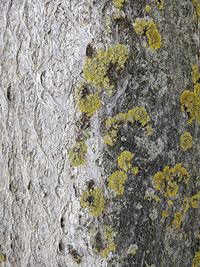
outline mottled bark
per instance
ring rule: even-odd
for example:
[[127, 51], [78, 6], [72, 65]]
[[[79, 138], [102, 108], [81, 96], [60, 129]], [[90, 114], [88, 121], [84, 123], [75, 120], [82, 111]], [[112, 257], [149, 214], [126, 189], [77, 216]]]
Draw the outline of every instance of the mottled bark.
[[[1, 50], [0, 67], [0, 127], [1, 131], [0, 166], [0, 251], [7, 258], [0, 265], [8, 267], [70, 266], [118, 266], [191, 267], [195, 253], [198, 249], [199, 219], [199, 208], [190, 208], [185, 214], [179, 229], [173, 229], [172, 224], [174, 214], [179, 211], [185, 197], [189, 198], [198, 192], [200, 187], [200, 125], [195, 121], [187, 123], [188, 115], [180, 110], [180, 95], [184, 89], [194, 90], [191, 72], [193, 65], [199, 65], [199, 28], [192, 0], [164, 0], [164, 10], [159, 10], [155, 0], [127, 0], [118, 17], [116, 15], [117, 10], [112, 0], [93, 1], [89, 0], [57, 0], [53, 1], [41, 0], [0, 0], [0, 46]], [[116, 91], [111, 97], [103, 90], [101, 97], [102, 107], [85, 122], [75, 102], [74, 88], [84, 79], [82, 69], [87, 56], [91, 56], [99, 49], [107, 49], [118, 43], [126, 45], [129, 51], [129, 57], [123, 70], [116, 72], [112, 68], [108, 74], [116, 87]], [[178, 195], [174, 198], [169, 217], [165, 219], [160, 215], [166, 207], [165, 199], [161, 193], [155, 190], [155, 194], [161, 198], [161, 202], [145, 200], [145, 195], [153, 189], [152, 176], [167, 165], [172, 166], [180, 162], [187, 170], [190, 176], [188, 187], [180, 185]], [[134, 127], [128, 123], [119, 128], [117, 144], [113, 147], [104, 144], [105, 119], [120, 113], [124, 113], [138, 106], [144, 106], [150, 117], [154, 135], [148, 136], [144, 128], [138, 122]], [[116, 196], [108, 186], [108, 177], [118, 169], [117, 157], [125, 149], [135, 154], [132, 163], [140, 169], [136, 176], [129, 171], [123, 196]], [[103, 214], [94, 219], [80, 204], [80, 198], [90, 180], [105, 193], [106, 204]], [[162, 44], [159, 50], [149, 49], [145, 35], [137, 35], [132, 24], [136, 18], [153, 19], [162, 37]], [[87, 124], [90, 134], [86, 141], [88, 149], [85, 166], [72, 167], [66, 153], [85, 130], [79, 127]], [[116, 250], [105, 259], [100, 252], [105, 247], [103, 237], [96, 238], [106, 224], [113, 228]], [[179, 141], [181, 134], [188, 130], [193, 138], [193, 147], [185, 151], [181, 150]], [[146, 3], [152, 8], [148, 15], [144, 13]]]

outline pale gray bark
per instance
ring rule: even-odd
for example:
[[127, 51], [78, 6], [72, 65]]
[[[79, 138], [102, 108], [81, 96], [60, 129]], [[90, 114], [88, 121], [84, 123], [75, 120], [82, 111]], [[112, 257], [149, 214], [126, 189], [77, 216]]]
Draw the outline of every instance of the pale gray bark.
[[[145, 192], [150, 186], [150, 177], [167, 164], [171, 165], [180, 162], [189, 170], [191, 176], [190, 189], [191, 194], [199, 190], [200, 162], [199, 126], [194, 122], [190, 127], [186, 122], [186, 116], [180, 112], [179, 98], [182, 91], [192, 87], [191, 66], [199, 63], [199, 29], [194, 14], [194, 6], [190, 0], [165, 0], [165, 9], [161, 13], [157, 8], [154, 0], [148, 1], [153, 11], [150, 17], [156, 21], [163, 39], [162, 47], [159, 52], [153, 52], [144, 46], [145, 39], [137, 36], [133, 31], [132, 22], [138, 17], [144, 17], [143, 11], [146, 1], [128, 0], [124, 10], [127, 18], [120, 20], [112, 20], [110, 32], [106, 30], [106, 18], [115, 12], [112, 1], [72, 0], [0, 0], [0, 46], [1, 50], [0, 67], [0, 128], [1, 132], [0, 167], [0, 249], [6, 256], [6, 261], [1, 265], [8, 267], [35, 267], [44, 266], [53, 267], [78, 266], [70, 252], [74, 250], [82, 257], [79, 266], [162, 266], [181, 266], [186, 267], [191, 266], [194, 254], [198, 247], [196, 236], [199, 230], [199, 210], [191, 210], [182, 229], [169, 240], [166, 224], [152, 213], [160, 214], [159, 208], [152, 203], [144, 200]], [[87, 140], [88, 150], [86, 166], [78, 168], [72, 168], [67, 157], [67, 150], [73, 146], [77, 133], [76, 123], [80, 115], [75, 105], [74, 96], [74, 87], [82, 78], [82, 69], [86, 56], [86, 47], [91, 43], [96, 49], [101, 48], [105, 49], [116, 43], [124, 43], [129, 47], [130, 55], [125, 71], [119, 78], [116, 93], [111, 99], [105, 93], [103, 101], [103, 108], [91, 118], [91, 137]], [[129, 150], [133, 147], [137, 164], [141, 171], [139, 177], [129, 177], [125, 195], [109, 203], [102, 219], [93, 219], [80, 207], [79, 198], [86, 186], [86, 182], [91, 179], [109, 195], [106, 180], [116, 166], [116, 158], [122, 148]], [[103, 143], [103, 135], [100, 127], [106, 117], [142, 105], [146, 107], [152, 119], [155, 132], [152, 138], [146, 138], [144, 132], [134, 129], [124, 128], [121, 134], [126, 137], [126, 141], [120, 141], [114, 149], [107, 148]], [[118, 249], [108, 260], [104, 260], [92, 251], [89, 228], [101, 225], [105, 222], [111, 224], [117, 231], [115, 241]], [[194, 149], [186, 153], [181, 152], [179, 145], [179, 138], [184, 129], [189, 129], [194, 139]], [[132, 244], [138, 244], [138, 253], [134, 256], [128, 256], [127, 252]], [[186, 241], [183, 235], [187, 234]]]

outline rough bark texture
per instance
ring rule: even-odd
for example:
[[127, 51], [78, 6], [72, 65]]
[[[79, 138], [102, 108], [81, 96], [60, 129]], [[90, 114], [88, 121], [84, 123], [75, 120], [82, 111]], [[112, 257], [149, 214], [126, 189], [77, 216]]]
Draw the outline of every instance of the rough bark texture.
[[[160, 11], [155, 0], [128, 0], [123, 8], [124, 16], [118, 19], [112, 19], [116, 11], [112, 0], [93, 1], [89, 0], [57, 0], [53, 1], [41, 0], [0, 0], [0, 46], [1, 50], [0, 81], [1, 86], [0, 111], [1, 148], [0, 153], [0, 248], [6, 259], [1, 265], [6, 267], [73, 266], [113, 266], [190, 267], [198, 247], [199, 221], [199, 209], [190, 208], [184, 217], [180, 229], [176, 230], [171, 227], [174, 213], [180, 210], [181, 202], [185, 196], [189, 197], [199, 191], [200, 163], [200, 129], [198, 123], [187, 124], [187, 115], [180, 111], [180, 96], [183, 90], [193, 88], [191, 73], [191, 66], [199, 64], [199, 29], [194, 7], [190, 0], [165, 0], [164, 10]], [[82, 71], [89, 43], [95, 49], [107, 49], [117, 43], [125, 44], [129, 50], [129, 57], [123, 71], [112, 77], [116, 85], [116, 93], [111, 97], [104, 91], [101, 96], [102, 108], [90, 120], [90, 136], [87, 140], [87, 163], [82, 167], [72, 168], [66, 153], [73, 145], [80, 130], [80, 113], [75, 105], [74, 88], [83, 78]], [[173, 166], [179, 162], [188, 170], [190, 177], [188, 189], [180, 189], [178, 200], [175, 200], [170, 217], [164, 220], [160, 214], [165, 209], [163, 200], [159, 203], [145, 199], [146, 190], [153, 188], [152, 178], [155, 173], [162, 170], [166, 165]], [[154, 132], [152, 136], [147, 136], [144, 128], [139, 125], [133, 127], [127, 124], [121, 127], [117, 144], [111, 148], [103, 143], [103, 137], [105, 129], [104, 120], [109, 116], [113, 116], [120, 112], [125, 112], [137, 106], [146, 106]], [[139, 168], [139, 175], [128, 174], [124, 196], [117, 196], [108, 188], [107, 179], [117, 168], [117, 157], [123, 149], [135, 153], [134, 162]], [[108, 202], [102, 216], [96, 218], [91, 217], [86, 210], [81, 207], [79, 199], [91, 179], [102, 189]], [[134, 32], [133, 23], [136, 18], [149, 18], [155, 21], [162, 37], [162, 47], [156, 51], [149, 49], [145, 36], [139, 36]], [[114, 229], [116, 249], [115, 253], [110, 253], [107, 259], [102, 259], [100, 253], [94, 253], [92, 234], [105, 225], [110, 225]], [[187, 130], [193, 135], [193, 147], [187, 151], [181, 151], [179, 140], [181, 134]], [[149, 14], [144, 15], [144, 8], [147, 3], [153, 8]], [[131, 245], [137, 245], [138, 249], [135, 255], [130, 253]], [[108, 18], [111, 18], [108, 30]]]

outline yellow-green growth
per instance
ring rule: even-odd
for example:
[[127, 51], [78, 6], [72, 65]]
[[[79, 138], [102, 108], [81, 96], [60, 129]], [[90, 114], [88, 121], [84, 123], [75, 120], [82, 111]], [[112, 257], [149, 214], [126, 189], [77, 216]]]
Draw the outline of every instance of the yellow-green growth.
[[109, 175], [108, 182], [108, 187], [114, 191], [116, 195], [123, 195], [124, 193], [124, 186], [127, 178], [127, 174], [125, 172], [117, 170], [118, 171], [115, 171], [110, 177]]
[[200, 17], [200, 0], [192, 0], [194, 6], [196, 11], [197, 18], [199, 21]]
[[163, 212], [162, 210], [162, 218], [164, 218], [164, 219], [168, 217], [170, 216], [168, 215], [170, 215], [168, 210], [164, 210]]
[[199, 267], [200, 265], [200, 248], [199, 246], [199, 250], [195, 252], [195, 257], [194, 255], [193, 263], [192, 267]]
[[139, 172], [139, 168], [136, 166], [134, 166], [131, 170], [134, 175], [137, 175]]
[[191, 196], [190, 200], [190, 204], [192, 208], [198, 208], [200, 203], [200, 190], [198, 193], [192, 196]]
[[103, 213], [105, 206], [105, 200], [104, 195], [101, 189], [99, 188], [94, 188], [84, 191], [83, 193], [80, 200], [80, 203], [82, 207], [88, 209], [90, 215], [94, 217], [98, 217], [99, 216]]
[[103, 227], [103, 238], [106, 243], [106, 244], [105, 248], [101, 251], [101, 257], [104, 258], [108, 258], [108, 257], [111, 252], [115, 252], [116, 248], [116, 246], [114, 242], [114, 234], [115, 234], [112, 227], [108, 225], [107, 225]]
[[173, 198], [178, 194], [179, 188], [179, 183], [183, 182], [187, 185], [188, 184], [189, 176], [189, 175], [186, 169], [179, 163], [172, 167], [166, 166], [164, 167], [162, 172], [160, 171], [153, 175], [153, 185], [155, 189], [161, 192], [163, 192], [165, 198]]
[[172, 227], [176, 229], [177, 230], [181, 227], [182, 219], [183, 221], [183, 216], [181, 212], [177, 212], [174, 214], [174, 218], [172, 222]]
[[125, 171], [126, 173], [131, 167], [131, 160], [133, 159], [134, 155], [135, 154], [133, 154], [129, 151], [126, 150], [122, 152], [117, 159], [118, 164], [119, 168]]
[[85, 164], [86, 163], [86, 159], [87, 147], [84, 141], [81, 140], [76, 142], [73, 148], [71, 148], [68, 152], [68, 157], [72, 166], [75, 167], [77, 167]]
[[84, 94], [84, 89], [85, 91], [84, 85], [80, 85], [76, 90], [76, 101], [78, 108], [80, 111], [80, 112], [84, 113], [89, 117], [90, 117], [94, 114], [95, 114], [97, 110], [101, 108], [101, 101], [100, 101], [98, 93], [88, 93]]
[[156, 0], [157, 4], [159, 10], [163, 10], [164, 8], [164, 0]]
[[97, 88], [103, 89], [103, 88], [111, 95], [113, 94], [115, 85], [110, 81], [109, 77], [109, 73], [108, 73], [111, 66], [115, 66], [114, 67], [116, 71], [124, 69], [124, 66], [128, 58], [128, 50], [126, 46], [122, 44], [118, 44], [111, 47], [106, 51], [107, 50], [98, 50], [97, 54], [95, 57], [86, 59], [83, 69], [83, 73], [85, 80], [93, 86]]
[[104, 142], [105, 144], [110, 146], [114, 146], [114, 145], [117, 141], [117, 135], [118, 131], [116, 129], [112, 129], [108, 131], [104, 137]]
[[[137, 122], [141, 124], [143, 127], [148, 125], [149, 121], [150, 123], [150, 118], [145, 108], [146, 107], [134, 107], [136, 108], [130, 110], [126, 113], [120, 113], [113, 117], [106, 119], [105, 124], [107, 129], [108, 129], [105, 135], [104, 139], [104, 143], [109, 145], [112, 146], [117, 142], [117, 134], [120, 128], [120, 126], [124, 124], [129, 122], [130, 123], [133, 125]], [[148, 132], [148, 127], [147, 130]]]
[[162, 38], [157, 28], [157, 26], [154, 21], [151, 20], [139, 19], [140, 18], [136, 19], [134, 25], [133, 24], [136, 34], [143, 35], [145, 34], [147, 38], [148, 44], [150, 48], [150, 49], [154, 50], [158, 50], [161, 46], [162, 40]]
[[192, 68], [192, 77], [193, 83], [194, 85], [199, 82], [200, 82], [200, 74], [198, 65], [193, 65]]
[[181, 149], [185, 151], [191, 148], [193, 144], [193, 140], [192, 135], [188, 132], [186, 132], [182, 134], [180, 138], [180, 143]]
[[0, 263], [2, 263], [6, 261], [6, 257], [1, 251], [0, 253]]
[[192, 120], [196, 120], [200, 126], [200, 91], [196, 90], [193, 92], [189, 90], [184, 90], [181, 95], [180, 97], [181, 109], [182, 112], [186, 112], [187, 113], [189, 118], [188, 123], [190, 124], [194, 121]]
[[125, 4], [126, 0], [113, 0], [114, 2], [115, 7], [121, 9], [119, 8], [123, 8], [124, 4]]
[[184, 199], [181, 207], [184, 213], [188, 213], [186, 212], [188, 211], [190, 207], [190, 203], [189, 198], [185, 197]]
[[144, 9], [144, 12], [145, 14], [150, 12], [151, 11], [151, 7], [148, 5], [146, 5]]

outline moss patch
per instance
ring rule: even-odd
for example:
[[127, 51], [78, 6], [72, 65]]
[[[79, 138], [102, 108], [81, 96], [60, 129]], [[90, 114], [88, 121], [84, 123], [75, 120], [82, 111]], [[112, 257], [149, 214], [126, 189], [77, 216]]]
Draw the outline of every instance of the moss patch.
[[83, 70], [83, 74], [86, 81], [91, 85], [97, 88], [102, 89], [104, 88], [110, 95], [112, 95], [114, 91], [115, 86], [111, 81], [109, 77], [109, 71], [111, 67], [114, 67], [115, 71], [118, 71], [124, 69], [124, 66], [128, 58], [128, 50], [126, 46], [122, 44], [118, 44], [111, 47], [106, 51], [107, 50], [98, 50], [96, 56], [92, 58], [87, 58], [84, 65]]
[[137, 18], [135, 21], [134, 26], [133, 24], [136, 34], [142, 35], [146, 35], [149, 47], [153, 50], [157, 50], [161, 47], [162, 41], [161, 35], [160, 34], [157, 28], [157, 25], [152, 20], [148, 21], [150, 20], [141, 19]]
[[105, 207], [105, 199], [102, 190], [99, 188], [92, 188], [83, 192], [80, 201], [82, 207], [88, 209], [89, 212], [91, 216], [96, 217], [100, 216], [103, 212]]
[[86, 163], [86, 159], [87, 147], [84, 141], [81, 140], [76, 142], [73, 148], [71, 148], [68, 152], [68, 157], [73, 167], [77, 167], [85, 164]]
[[193, 144], [193, 140], [192, 135], [188, 132], [186, 132], [182, 134], [180, 138], [180, 143], [181, 149], [185, 151], [191, 148]]

